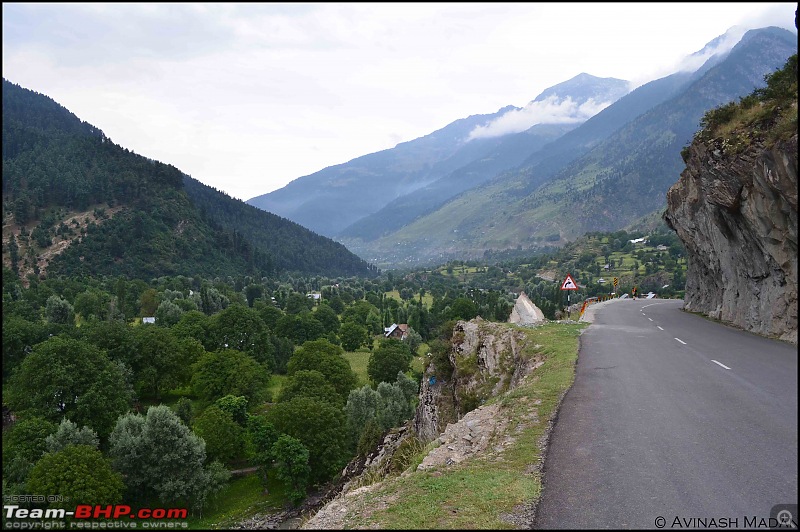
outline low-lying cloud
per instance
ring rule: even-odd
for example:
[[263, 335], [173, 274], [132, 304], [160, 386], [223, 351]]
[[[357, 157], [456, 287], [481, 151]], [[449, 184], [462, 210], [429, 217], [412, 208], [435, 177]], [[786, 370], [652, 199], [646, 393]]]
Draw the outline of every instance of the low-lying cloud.
[[721, 36], [710, 43], [700, 51], [685, 58], [676, 66], [675, 71], [690, 72], [697, 70], [708, 60], [713, 56], [726, 54], [740, 41], [747, 29], [745, 26], [734, 26]]
[[591, 98], [582, 103], [575, 101], [570, 97], [562, 99], [554, 95], [540, 101], [532, 101], [523, 108], [512, 110], [485, 125], [475, 127], [470, 133], [467, 140], [495, 137], [524, 131], [537, 124], [567, 124], [584, 122], [614, 102], [597, 102]]

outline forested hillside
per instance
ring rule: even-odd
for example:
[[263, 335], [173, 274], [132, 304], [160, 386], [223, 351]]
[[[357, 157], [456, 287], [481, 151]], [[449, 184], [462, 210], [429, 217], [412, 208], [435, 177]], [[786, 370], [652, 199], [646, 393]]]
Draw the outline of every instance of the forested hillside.
[[213, 276], [247, 274], [270, 276], [282, 272], [336, 275], [371, 275], [375, 269], [340, 245], [287, 220], [245, 204], [203, 185], [172, 166], [139, 155], [112, 142], [101, 130], [81, 120], [51, 99], [3, 79], [3, 262], [19, 274], [118, 275], [146, 279], [163, 275], [200, 275]]

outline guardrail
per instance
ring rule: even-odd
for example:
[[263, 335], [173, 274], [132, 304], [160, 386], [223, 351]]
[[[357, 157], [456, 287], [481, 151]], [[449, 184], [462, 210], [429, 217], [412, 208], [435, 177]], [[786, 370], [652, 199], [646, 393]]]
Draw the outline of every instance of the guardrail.
[[582, 317], [587, 307], [591, 304], [606, 301], [613, 299], [617, 299], [619, 297], [616, 295], [603, 295], [599, 296], [588, 298], [584, 300], [582, 307], [580, 311], [580, 317]]

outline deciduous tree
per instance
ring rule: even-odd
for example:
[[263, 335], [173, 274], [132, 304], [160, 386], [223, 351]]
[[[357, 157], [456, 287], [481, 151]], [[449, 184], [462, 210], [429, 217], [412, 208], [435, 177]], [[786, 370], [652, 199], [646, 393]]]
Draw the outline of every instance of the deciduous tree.
[[85, 320], [94, 319], [103, 320], [107, 317], [108, 311], [108, 306], [111, 300], [111, 295], [95, 288], [90, 288], [75, 297], [74, 303], [74, 308], [75, 312], [81, 315]]
[[273, 465], [273, 445], [277, 440], [280, 435], [276, 428], [263, 415], [248, 415], [247, 431], [246, 435], [247, 439], [248, 453], [254, 463], [259, 466], [259, 473], [263, 484], [266, 488], [268, 480], [267, 476]]
[[192, 387], [197, 396], [211, 403], [226, 395], [245, 396], [250, 404], [257, 403], [264, 399], [268, 399], [267, 386], [269, 382], [269, 373], [265, 367], [257, 362], [247, 354], [236, 350], [227, 349], [209, 353], [205, 352], [193, 366]]
[[378, 405], [376, 414], [376, 418], [379, 425], [383, 430], [398, 426], [404, 421], [410, 418], [414, 412], [409, 402], [404, 395], [403, 390], [397, 385], [386, 382], [382, 382], [377, 386], [378, 400]]
[[190, 426], [192, 425], [194, 418], [194, 408], [192, 404], [191, 400], [186, 397], [181, 397], [176, 403], [174, 407], [176, 415], [181, 419], [185, 425]]
[[313, 315], [315, 319], [321, 323], [325, 333], [333, 333], [335, 334], [339, 332], [340, 324], [337, 314], [328, 304], [320, 304], [317, 308]]
[[197, 340], [190, 338], [178, 339], [169, 328], [147, 326], [134, 328], [131, 337], [131, 347], [134, 371], [138, 390], [141, 395], [160, 399], [161, 394], [174, 388], [187, 385], [191, 378], [191, 365], [197, 361], [205, 351]]
[[299, 314], [286, 314], [279, 319], [276, 325], [275, 333], [280, 336], [288, 338], [296, 344], [301, 344], [308, 341], [312, 341], [324, 336], [325, 332], [321, 323], [313, 317], [312, 312], [306, 312]]
[[310, 454], [308, 449], [297, 439], [284, 434], [280, 436], [273, 446], [272, 452], [275, 461], [276, 477], [287, 484], [286, 496], [297, 505], [306, 495], [306, 490], [311, 470], [309, 463]]
[[49, 495], [58, 494], [64, 497], [63, 501], [55, 502], [55, 507], [73, 510], [78, 504], [101, 505], [121, 504], [125, 487], [121, 475], [113, 470], [109, 460], [103, 456], [101, 452], [91, 446], [85, 445], [70, 445], [57, 452], [46, 454], [33, 468], [27, 483], [27, 490], [34, 495]]
[[297, 397], [289, 401], [275, 404], [265, 415], [280, 433], [284, 433], [297, 439], [309, 450], [309, 462], [311, 466], [310, 480], [315, 483], [321, 483], [333, 477], [344, 466], [348, 459], [346, 422], [343, 410], [339, 407], [323, 403], [307, 397]]
[[193, 338], [199, 341], [203, 345], [206, 350], [215, 350], [215, 344], [211, 337], [211, 318], [198, 310], [193, 311], [188, 311], [183, 314], [177, 324], [171, 327], [173, 334], [179, 338]]
[[159, 304], [158, 293], [154, 288], [148, 288], [140, 295], [140, 316], [154, 316]]
[[360, 388], [352, 390], [349, 394], [345, 409], [347, 421], [347, 427], [351, 445], [357, 444], [367, 424], [376, 417], [378, 405], [378, 393], [368, 385], [365, 385]]
[[246, 397], [242, 396], [227, 395], [214, 402], [217, 407], [231, 415], [232, 419], [238, 424], [244, 428], [247, 424], [247, 415], [248, 401]]
[[172, 326], [178, 323], [184, 311], [179, 305], [172, 301], [168, 300], [164, 300], [158, 306], [155, 313], [156, 323], [163, 326]]
[[406, 372], [409, 368], [411, 357], [407, 346], [398, 340], [394, 339], [385, 339], [381, 344], [370, 356], [367, 369], [368, 374], [372, 380], [376, 385], [381, 382], [394, 382], [398, 372]]
[[91, 426], [102, 438], [110, 433], [118, 416], [128, 411], [132, 397], [132, 392], [126, 380], [123, 368], [108, 359], [104, 353], [95, 347], [79, 340], [53, 337], [35, 346], [10, 380], [6, 399], [13, 410], [43, 417], [58, 423], [64, 416], [80, 425]]
[[316, 370], [297, 370], [283, 383], [277, 402], [283, 402], [288, 401], [296, 397], [309, 397], [325, 403], [332, 404], [344, 405], [344, 400], [331, 383], [328, 382], [324, 374]]
[[6, 316], [4, 311], [2, 326], [2, 361], [3, 383], [11, 374], [13, 369], [19, 365], [34, 345], [48, 338], [47, 325], [28, 320], [14, 315]]
[[448, 317], [452, 319], [470, 320], [477, 316], [478, 310], [474, 302], [466, 298], [457, 298], [451, 305], [450, 313]]
[[230, 464], [243, 456], [244, 448], [243, 429], [234, 420], [229, 412], [224, 411], [214, 404], [207, 408], [196, 418], [193, 429], [195, 433], [205, 441], [207, 460], [218, 460], [225, 464]]
[[313, 303], [310, 299], [303, 294], [292, 292], [287, 297], [284, 310], [288, 314], [299, 314], [311, 310]]
[[48, 452], [55, 453], [60, 451], [70, 445], [85, 445], [95, 449], [99, 448], [99, 439], [96, 433], [89, 427], [78, 427], [78, 425], [64, 418], [55, 432], [46, 438], [46, 443]]
[[56, 295], [51, 295], [46, 301], [45, 316], [50, 323], [65, 324], [72, 324], [74, 317], [74, 310], [71, 304], [64, 299]]
[[146, 504], [156, 502], [166, 505], [189, 505], [196, 509], [201, 508], [209, 493], [220, 487], [221, 480], [227, 476], [226, 471], [218, 465], [205, 466], [206, 457], [205, 442], [182, 423], [170, 408], [163, 405], [148, 408], [147, 415], [127, 414], [119, 419], [110, 437], [110, 453], [114, 469], [123, 474], [128, 488], [129, 498]]
[[56, 424], [41, 417], [27, 417], [16, 422], [3, 436], [2, 449], [3, 479], [14, 485], [21, 486], [27, 478], [32, 467], [47, 451], [47, 437], [54, 433], [57, 428]]
[[351, 321], [347, 321], [340, 327], [339, 334], [343, 348], [347, 351], [355, 351], [365, 343], [368, 337], [368, 333], [366, 328]]
[[328, 382], [332, 384], [344, 402], [351, 389], [356, 386], [357, 378], [346, 359], [342, 356], [343, 352], [342, 348], [332, 344], [326, 340], [318, 340], [305, 343], [297, 349], [288, 362], [287, 374], [292, 375], [299, 370], [316, 370], [323, 374]]
[[409, 327], [406, 332], [406, 336], [402, 341], [407, 345], [410, 352], [412, 356], [416, 354], [419, 347], [422, 343], [422, 338], [420, 334], [415, 330], [411, 327]]
[[228, 307], [213, 316], [211, 322], [211, 332], [217, 349], [235, 349], [241, 351], [251, 351], [260, 340], [260, 335], [265, 331], [266, 326], [256, 310], [236, 304]]

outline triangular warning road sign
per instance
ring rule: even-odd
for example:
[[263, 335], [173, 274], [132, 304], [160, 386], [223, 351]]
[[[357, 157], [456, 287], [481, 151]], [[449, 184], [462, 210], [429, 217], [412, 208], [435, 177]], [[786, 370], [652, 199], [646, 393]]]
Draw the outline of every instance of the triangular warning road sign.
[[568, 274], [567, 275], [563, 283], [562, 282], [561, 290], [578, 290], [579, 288], [577, 284], [571, 276], [572, 275]]

